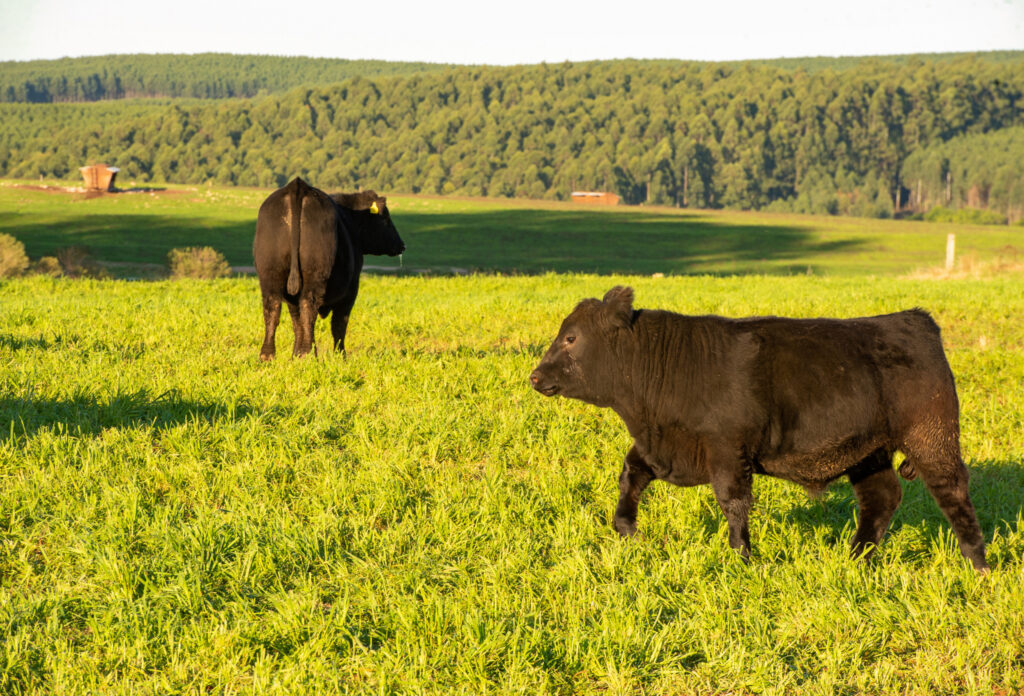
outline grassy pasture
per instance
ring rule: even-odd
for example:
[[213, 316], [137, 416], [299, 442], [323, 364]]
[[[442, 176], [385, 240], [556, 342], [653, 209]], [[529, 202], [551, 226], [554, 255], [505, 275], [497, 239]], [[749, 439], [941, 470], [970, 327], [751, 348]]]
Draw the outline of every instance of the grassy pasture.
[[[983, 262], [999, 258], [1017, 261], [1024, 243], [1024, 228], [719, 211], [686, 211], [668, 208], [582, 208], [569, 203], [480, 199], [456, 200], [396, 195], [388, 197], [395, 221], [409, 248], [402, 261], [407, 269], [449, 274], [453, 269], [534, 274], [547, 272], [705, 274], [833, 275], [870, 274], [888, 276], [943, 265], [947, 233], [956, 232], [958, 253]], [[20, 238], [32, 258], [53, 254], [58, 247], [86, 245], [97, 259], [123, 265], [111, 267], [113, 275], [134, 275], [133, 264], [164, 264], [172, 247], [213, 246], [235, 266], [251, 266], [255, 212], [269, 190], [169, 186], [165, 189], [88, 198], [83, 194], [26, 189], [6, 181], [0, 188], [0, 232]], [[400, 261], [376, 256], [370, 263], [395, 269]]]
[[[277, 363], [257, 362], [261, 329], [255, 279], [137, 283], [31, 278], [0, 282], [0, 631], [0, 691], [7, 693], [524, 693], [1011, 694], [1024, 688], [1024, 279], [1013, 277], [938, 282], [887, 277], [638, 277], [550, 274], [533, 276], [367, 277], [350, 326], [349, 358], [328, 354], [322, 325], [320, 359], [291, 360], [289, 320], [282, 320]], [[963, 445], [993, 573], [977, 577], [962, 559], [945, 521], [919, 481], [903, 482], [905, 498], [877, 560], [868, 566], [845, 558], [856, 520], [852, 489], [840, 482], [818, 500], [785, 483], [758, 478], [752, 517], [753, 562], [745, 567], [728, 551], [726, 526], [709, 489], [652, 485], [641, 504], [638, 538], [623, 542], [611, 528], [617, 476], [629, 439], [615, 414], [563, 399], [545, 399], [527, 389], [526, 376], [575, 302], [618, 283], [634, 285], [638, 305], [694, 313], [855, 316], [923, 305], [940, 322], [961, 395]], [[403, 200], [394, 214], [416, 246], [463, 236], [429, 200]], [[423, 249], [433, 264], [452, 263], [461, 250]], [[50, 221], [73, 236], [72, 213], [60, 212]], [[617, 212], [578, 213], [587, 219], [622, 220]]]

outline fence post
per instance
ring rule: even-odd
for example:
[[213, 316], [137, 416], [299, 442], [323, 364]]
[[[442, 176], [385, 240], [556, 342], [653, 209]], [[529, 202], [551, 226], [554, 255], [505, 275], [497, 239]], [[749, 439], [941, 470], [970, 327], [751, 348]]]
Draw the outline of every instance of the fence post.
[[955, 252], [955, 234], [949, 233], [947, 237], [945, 268], [947, 272], [953, 271]]

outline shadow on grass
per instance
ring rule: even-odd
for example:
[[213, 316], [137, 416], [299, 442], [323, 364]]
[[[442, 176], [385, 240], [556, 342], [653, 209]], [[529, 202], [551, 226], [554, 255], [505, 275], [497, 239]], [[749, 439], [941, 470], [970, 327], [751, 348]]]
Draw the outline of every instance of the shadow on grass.
[[779, 273], [803, 272], [823, 256], [858, 251], [863, 243], [852, 239], [818, 240], [811, 229], [771, 223], [742, 225], [727, 224], [698, 213], [662, 213], [645, 211], [537, 210], [530, 209], [458, 213], [452, 215], [405, 213], [395, 218], [408, 247], [404, 261], [406, 266], [435, 268], [454, 267], [470, 270], [525, 273], [578, 272], [605, 274], [698, 273], [721, 274]]
[[0, 397], [0, 425], [2, 433], [28, 437], [43, 429], [55, 429], [63, 433], [77, 436], [97, 434], [108, 428], [128, 428], [141, 425], [164, 428], [187, 423], [201, 423], [212, 424], [219, 421], [244, 419], [257, 411], [248, 404], [203, 403], [182, 398], [174, 392], [155, 394], [145, 388], [140, 390], [121, 392], [102, 398], [89, 394], [80, 394], [67, 399], [25, 398], [10, 396]]
[[74, 246], [86, 247], [94, 259], [104, 262], [166, 265], [168, 252], [175, 248], [194, 246], [211, 246], [225, 255], [231, 264], [251, 264], [256, 212], [250, 221], [230, 222], [193, 215], [171, 216], [164, 215], [89, 213], [78, 215], [53, 215], [42, 221], [34, 220], [32, 215], [4, 210], [0, 215], [0, 233], [10, 234], [23, 243], [30, 258], [55, 255], [58, 249]]
[[[970, 493], [986, 543], [990, 543], [997, 531], [1002, 535], [1024, 531], [1018, 528], [1019, 521], [1024, 517], [1024, 498], [1019, 494], [1024, 488], [1024, 462], [1003, 462], [988, 461], [970, 463]], [[833, 484], [822, 498], [809, 500], [805, 505], [794, 508], [785, 515], [783, 522], [828, 530], [827, 538], [834, 543], [838, 543], [846, 527], [859, 517], [857, 502], [852, 487], [844, 480]], [[936, 545], [943, 536], [951, 534], [951, 526], [919, 477], [913, 481], [900, 480], [903, 490], [903, 499], [893, 518], [888, 534], [895, 534], [905, 526], [920, 529], [930, 545]], [[994, 561], [990, 554], [990, 564]]]
[[[629, 210], [508, 209], [438, 213], [400, 212], [393, 218], [408, 247], [401, 264], [408, 269], [438, 273], [468, 271], [531, 274], [550, 272], [707, 274], [802, 273], [826, 256], [859, 251], [864, 244], [852, 239], [820, 241], [811, 229], [770, 223], [738, 225], [723, 223], [701, 214]], [[141, 264], [166, 262], [167, 252], [176, 247], [211, 246], [225, 255], [231, 265], [250, 266], [256, 213], [254, 208], [251, 219], [234, 222], [191, 215], [103, 214], [64, 215], [38, 222], [22, 212], [0, 212], [0, 230], [21, 239], [34, 259], [70, 245], [87, 246], [98, 261]], [[398, 269], [400, 260], [386, 257], [370, 257], [367, 264]]]
[[21, 350], [29, 348], [46, 349], [50, 348], [50, 343], [44, 339], [40, 338], [23, 338], [12, 336], [8, 334], [0, 334], [0, 347], [12, 350]]

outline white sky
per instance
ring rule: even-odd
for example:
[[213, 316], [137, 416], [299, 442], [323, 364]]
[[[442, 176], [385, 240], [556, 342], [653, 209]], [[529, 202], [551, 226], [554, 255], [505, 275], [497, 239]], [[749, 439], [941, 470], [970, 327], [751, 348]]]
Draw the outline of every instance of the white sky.
[[811, 56], [867, 55], [1024, 49], [1024, 0], [699, 0], [612, 2], [605, 0], [565, 3], [554, 0], [516, 0], [493, 4], [483, 0], [228, 0], [0, 0], [0, 60], [26, 60], [115, 53], [184, 53], [215, 52], [462, 63], [509, 64], [620, 58], [667, 58], [718, 60]]

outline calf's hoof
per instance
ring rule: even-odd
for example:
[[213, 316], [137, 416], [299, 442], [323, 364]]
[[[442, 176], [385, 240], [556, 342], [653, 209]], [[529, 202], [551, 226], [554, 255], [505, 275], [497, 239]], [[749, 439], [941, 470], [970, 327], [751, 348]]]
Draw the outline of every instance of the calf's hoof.
[[273, 352], [260, 352], [260, 360], [264, 362], [269, 362], [273, 360], [275, 356]]
[[633, 536], [636, 534], [637, 528], [635, 519], [631, 520], [621, 517], [615, 517], [613, 520], [613, 528], [623, 537], [628, 538]]

